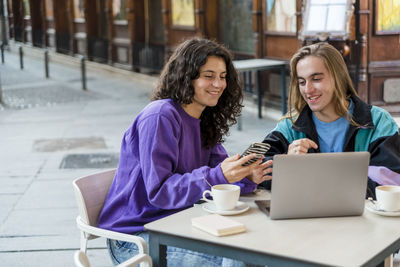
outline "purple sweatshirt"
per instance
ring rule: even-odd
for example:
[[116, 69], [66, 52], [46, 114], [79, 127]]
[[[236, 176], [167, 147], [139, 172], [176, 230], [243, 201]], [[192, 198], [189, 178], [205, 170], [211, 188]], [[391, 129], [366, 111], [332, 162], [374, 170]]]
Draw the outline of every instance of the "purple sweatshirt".
[[[210, 189], [204, 179], [205, 178], [212, 184], [228, 183], [221, 170], [220, 164], [227, 156], [226, 151], [220, 143], [209, 149], [205, 149], [202, 145], [200, 130], [200, 120], [192, 117], [185, 112], [181, 106], [170, 99], [151, 101], [137, 117], [132, 125], [125, 133], [122, 141], [119, 165], [104, 206], [98, 220], [98, 225], [102, 228], [130, 234], [139, 231], [143, 231], [143, 225], [150, 222], [180, 211], [191, 206], [202, 197], [203, 190]], [[253, 192], [257, 185], [244, 178], [239, 184], [243, 193]]]

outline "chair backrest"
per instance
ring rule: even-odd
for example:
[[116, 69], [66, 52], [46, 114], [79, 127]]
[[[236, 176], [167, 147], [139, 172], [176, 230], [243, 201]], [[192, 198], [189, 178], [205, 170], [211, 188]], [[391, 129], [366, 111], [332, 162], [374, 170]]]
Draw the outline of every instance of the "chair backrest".
[[73, 181], [73, 185], [76, 196], [78, 206], [81, 219], [89, 225], [97, 227], [97, 221], [100, 213], [102, 209], [110, 187], [114, 177], [116, 169], [106, 171], [102, 172], [79, 178], [78, 178]]

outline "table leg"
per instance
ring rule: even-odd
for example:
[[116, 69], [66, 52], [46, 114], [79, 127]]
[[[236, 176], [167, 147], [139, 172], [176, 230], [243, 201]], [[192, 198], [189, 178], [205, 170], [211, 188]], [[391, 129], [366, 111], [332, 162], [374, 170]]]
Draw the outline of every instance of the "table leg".
[[284, 64], [281, 68], [281, 80], [282, 98], [282, 113], [283, 115], [286, 114], [287, 110], [287, 106], [286, 97], [287, 99], [286, 92], [286, 67]]
[[258, 110], [258, 117], [261, 118], [262, 118], [262, 103], [263, 93], [261, 89], [261, 75], [260, 71], [257, 71], [257, 92]]
[[391, 254], [391, 255], [387, 257], [384, 261], [384, 267], [393, 267], [393, 254]]
[[160, 240], [158, 235], [153, 233], [149, 232], [149, 254], [152, 259], [153, 265], [153, 266], [158, 267], [156, 266], [161, 266], [163, 267], [167, 265], [166, 262], [166, 248], [168, 248], [164, 245], [160, 244]]

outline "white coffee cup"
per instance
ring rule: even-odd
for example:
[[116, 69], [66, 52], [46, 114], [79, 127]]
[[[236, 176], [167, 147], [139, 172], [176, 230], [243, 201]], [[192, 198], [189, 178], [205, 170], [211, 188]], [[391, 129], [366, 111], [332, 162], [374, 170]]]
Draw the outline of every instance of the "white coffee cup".
[[[220, 185], [216, 185], [212, 186], [211, 191], [206, 189], [203, 193], [203, 199], [208, 202], [213, 203], [214, 203], [216, 208], [218, 211], [222, 211], [233, 210], [237, 204], [238, 201], [240, 196], [240, 187], [236, 185], [230, 184], [218, 184]], [[207, 193], [213, 197], [213, 201], [206, 198]]]
[[381, 209], [385, 211], [400, 211], [400, 186], [388, 185], [384, 185], [382, 186], [377, 186], [375, 190], [377, 201], [377, 202], [379, 209]]

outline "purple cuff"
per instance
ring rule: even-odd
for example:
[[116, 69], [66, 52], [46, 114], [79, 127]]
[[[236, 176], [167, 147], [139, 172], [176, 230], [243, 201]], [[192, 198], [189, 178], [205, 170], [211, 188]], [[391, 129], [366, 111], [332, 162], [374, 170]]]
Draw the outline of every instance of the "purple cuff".
[[[216, 167], [211, 169], [210, 171], [210, 175], [214, 178], [212, 183], [213, 185], [218, 184], [224, 184], [229, 183], [226, 179], [222, 171], [221, 166], [220, 168], [221, 163], [216, 166]], [[234, 184], [238, 185], [241, 189], [241, 194], [246, 194], [254, 192], [257, 187], [257, 184], [246, 178], [244, 178], [238, 182], [234, 183]]]
[[375, 182], [381, 185], [400, 185], [400, 174], [397, 173], [385, 167], [381, 166], [369, 166], [368, 173], [368, 177]]
[[211, 181], [210, 181], [212, 185], [221, 184], [225, 184], [229, 183], [226, 179], [222, 171], [221, 167], [221, 163], [220, 163], [214, 168], [210, 168], [210, 172], [209, 175], [211, 177]]
[[241, 194], [248, 194], [254, 192], [257, 187], [257, 184], [246, 178], [244, 178], [240, 181], [235, 183], [236, 185], [240, 186], [241, 190]]

